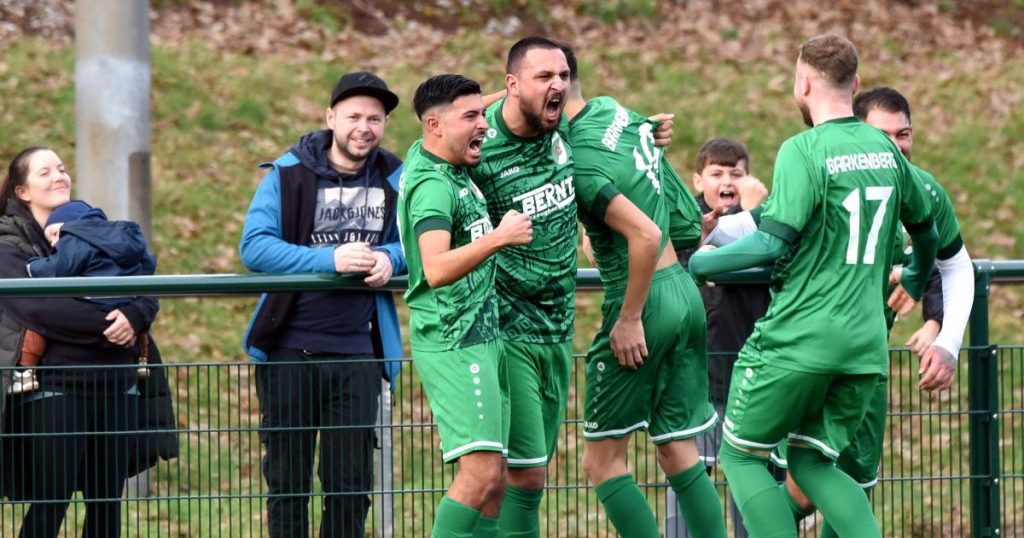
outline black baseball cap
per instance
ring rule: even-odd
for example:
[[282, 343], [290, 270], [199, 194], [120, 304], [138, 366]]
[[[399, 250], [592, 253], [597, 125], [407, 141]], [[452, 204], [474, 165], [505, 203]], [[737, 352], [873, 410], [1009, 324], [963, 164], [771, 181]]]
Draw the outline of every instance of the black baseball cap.
[[330, 106], [333, 107], [337, 102], [352, 96], [363, 95], [379, 99], [384, 106], [386, 113], [389, 114], [399, 103], [399, 97], [389, 90], [385, 82], [374, 74], [365, 71], [344, 74], [338, 81], [333, 90], [331, 96]]

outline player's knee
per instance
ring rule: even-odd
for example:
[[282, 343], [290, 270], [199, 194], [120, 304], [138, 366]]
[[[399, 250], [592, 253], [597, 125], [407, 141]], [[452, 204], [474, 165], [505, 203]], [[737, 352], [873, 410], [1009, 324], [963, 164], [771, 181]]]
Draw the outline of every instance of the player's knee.
[[509, 469], [508, 478], [508, 484], [524, 490], [535, 491], [539, 491], [543, 489], [546, 481], [546, 467], [530, 467], [528, 468], [517, 468]]

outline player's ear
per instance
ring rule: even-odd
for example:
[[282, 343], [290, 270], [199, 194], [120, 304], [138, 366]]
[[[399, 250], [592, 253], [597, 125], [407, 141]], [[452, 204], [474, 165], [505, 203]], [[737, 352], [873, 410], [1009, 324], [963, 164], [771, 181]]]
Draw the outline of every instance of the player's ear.
[[506, 74], [505, 81], [508, 96], [518, 98], [520, 94], [518, 86], [518, 81], [516, 76], [512, 74]]
[[851, 95], [855, 95], [858, 91], [860, 87], [861, 82], [859, 77], [860, 76], [855, 74], [854, 80], [853, 81]]
[[443, 133], [440, 118], [435, 114], [429, 114], [424, 117], [423, 121], [427, 132], [437, 137], [441, 137]]

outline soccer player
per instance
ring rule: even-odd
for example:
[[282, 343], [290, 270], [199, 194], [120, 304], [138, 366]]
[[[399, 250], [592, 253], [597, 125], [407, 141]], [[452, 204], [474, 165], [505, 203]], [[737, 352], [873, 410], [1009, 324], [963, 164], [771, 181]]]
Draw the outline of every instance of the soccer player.
[[[658, 458], [694, 536], [725, 537], [725, 525], [717, 493], [698, 456], [694, 437], [714, 427], [718, 417], [708, 399], [705, 314], [697, 286], [678, 262], [671, 237], [671, 213], [677, 209], [664, 192], [670, 185], [682, 188], [682, 182], [655, 145], [652, 123], [606, 96], [584, 101], [580, 81], [573, 69], [566, 111], [576, 160], [575, 181], [580, 220], [587, 230], [605, 289], [604, 319], [586, 358], [586, 379], [583, 468], [617, 530], [624, 536], [661, 536], [654, 515], [626, 466], [627, 445], [633, 432], [646, 428], [657, 447]], [[687, 196], [675, 201], [686, 204], [679, 213], [689, 224], [690, 247], [699, 241], [700, 211], [694, 198]]]
[[569, 73], [566, 58], [555, 41], [540, 37], [529, 37], [516, 42], [509, 50], [506, 68], [506, 96], [487, 108], [486, 117], [489, 127], [483, 140], [482, 164], [470, 171], [472, 179], [482, 189], [492, 220], [513, 209], [530, 217], [535, 234], [531, 243], [502, 250], [497, 257], [496, 287], [502, 340], [506, 352], [511, 398], [507, 489], [500, 519], [503, 536], [539, 536], [539, 506], [544, 487], [547, 464], [555, 449], [558, 430], [564, 417], [570, 375], [575, 304], [576, 251], [577, 228], [572, 155], [566, 131], [560, 128]]
[[470, 179], [469, 170], [480, 162], [482, 141], [487, 130], [479, 84], [459, 75], [438, 75], [427, 80], [416, 89], [414, 107], [422, 125], [422, 138], [414, 143], [408, 153], [399, 193], [399, 217], [401, 236], [409, 269], [409, 286], [405, 296], [411, 312], [410, 337], [413, 359], [438, 423], [445, 463], [458, 461], [458, 472], [436, 511], [432, 537], [497, 536], [497, 519], [504, 490], [509, 412], [505, 354], [498, 333], [498, 313], [494, 282], [496, 260], [493, 255], [503, 248], [530, 243], [533, 233], [529, 217], [516, 211], [507, 212], [493, 231], [482, 194]]
[[690, 260], [690, 272], [699, 278], [775, 261], [773, 299], [766, 316], [757, 323], [735, 366], [727, 408], [720, 462], [751, 535], [796, 536], [797, 530], [782, 492], [764, 466], [771, 449], [789, 437], [788, 467], [796, 483], [832, 523], [850, 536], [881, 536], [869, 504], [854, 480], [833, 465], [858, 428], [888, 363], [885, 319], [877, 299], [886, 279], [891, 256], [890, 239], [901, 220], [915, 243], [913, 259], [902, 275], [902, 284], [911, 297], [920, 298], [938, 247], [928, 195], [895, 145], [882, 133], [854, 117], [851, 99], [858, 86], [856, 49], [846, 38], [829, 34], [812, 38], [800, 47], [794, 75], [794, 97], [806, 123], [812, 128], [786, 141], [780, 148], [776, 163], [772, 198], [767, 201], [758, 231], [729, 245], [707, 252], [697, 252]]
[[[952, 384], [963, 336], [974, 300], [974, 276], [972, 263], [960, 235], [960, 228], [949, 196], [931, 174], [912, 164], [911, 168], [932, 198], [932, 214], [939, 237], [936, 267], [941, 275], [943, 323], [935, 341], [923, 343], [925, 351], [921, 355], [919, 388], [926, 391], [943, 390]], [[838, 467], [852, 477], [869, 497], [877, 481], [877, 470], [880, 463], [886, 416], [888, 385], [884, 381], [877, 386], [875, 397], [850, 446], [842, 452], [837, 460]], [[857, 117], [882, 131], [893, 141], [908, 160], [911, 156], [913, 141], [910, 107], [905, 97], [895, 90], [887, 87], [881, 87], [856, 94], [852, 108]], [[890, 299], [890, 305], [900, 309], [901, 316], [907, 314], [914, 304], [903, 289], [897, 288]], [[814, 507], [790, 480], [787, 485], [790, 494], [799, 504], [798, 517], [813, 512]], [[827, 519], [821, 530], [821, 537], [838, 536]]]

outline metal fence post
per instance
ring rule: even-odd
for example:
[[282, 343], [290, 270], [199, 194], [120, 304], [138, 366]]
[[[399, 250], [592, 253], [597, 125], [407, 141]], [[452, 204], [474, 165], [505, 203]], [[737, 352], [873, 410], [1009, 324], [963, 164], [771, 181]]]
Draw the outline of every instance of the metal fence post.
[[379, 502], [374, 503], [380, 525], [376, 526], [380, 536], [389, 537], [394, 535], [394, 493], [393, 468], [394, 462], [392, 421], [393, 417], [391, 383], [386, 380], [382, 380], [378, 422], [379, 430], [380, 449], [378, 453], [379, 460], [376, 465], [378, 490], [380, 491]]
[[969, 378], [970, 446], [971, 535], [977, 537], [1000, 537], [1000, 493], [999, 434], [998, 427], [999, 409], [997, 348], [989, 343], [988, 298], [991, 280], [992, 265], [990, 260], [975, 260], [976, 281], [974, 304], [970, 319], [970, 340], [968, 374]]

